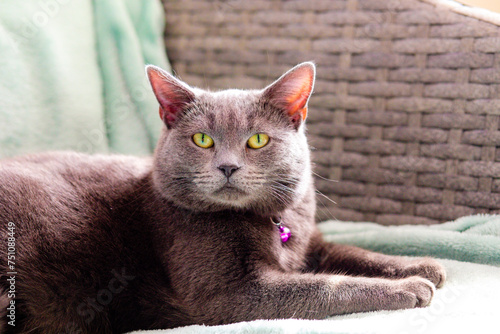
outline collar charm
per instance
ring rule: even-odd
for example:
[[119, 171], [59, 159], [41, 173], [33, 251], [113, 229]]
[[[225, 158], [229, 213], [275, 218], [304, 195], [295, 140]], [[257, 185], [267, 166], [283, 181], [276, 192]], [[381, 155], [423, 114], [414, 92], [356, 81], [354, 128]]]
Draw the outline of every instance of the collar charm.
[[288, 241], [291, 235], [291, 233], [290, 229], [285, 226], [283, 226], [281, 220], [281, 216], [276, 216], [278, 217], [271, 217], [271, 222], [278, 227], [278, 229], [280, 233], [280, 238], [282, 243], [284, 243]]

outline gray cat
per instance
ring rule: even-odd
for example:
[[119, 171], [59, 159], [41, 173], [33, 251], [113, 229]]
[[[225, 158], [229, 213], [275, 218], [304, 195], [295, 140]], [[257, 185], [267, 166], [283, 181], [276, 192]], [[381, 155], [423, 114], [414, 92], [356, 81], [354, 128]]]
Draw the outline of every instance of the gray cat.
[[5, 160], [0, 163], [0, 219], [3, 244], [0, 256], [2, 294], [0, 298], [4, 333], [121, 333], [137, 329], [167, 328], [195, 324], [215, 325], [257, 319], [296, 318], [319, 319], [336, 314], [421, 307], [429, 304], [435, 289], [444, 283], [445, 273], [441, 265], [431, 259], [411, 260], [369, 252], [355, 247], [325, 243], [315, 225], [315, 193], [304, 123], [307, 113], [307, 103], [314, 86], [315, 66], [309, 62], [298, 65], [265, 89], [248, 91], [232, 90], [213, 92], [192, 88], [159, 68], [148, 65], [147, 74], [160, 105], [160, 115], [165, 125], [153, 159], [121, 156], [92, 156], [75, 153], [47, 153]]

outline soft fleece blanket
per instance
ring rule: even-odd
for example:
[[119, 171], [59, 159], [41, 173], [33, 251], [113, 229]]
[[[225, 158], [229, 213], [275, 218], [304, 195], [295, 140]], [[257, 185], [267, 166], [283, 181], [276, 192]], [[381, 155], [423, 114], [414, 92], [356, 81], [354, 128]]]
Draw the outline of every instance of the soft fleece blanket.
[[439, 333], [498, 333], [500, 289], [500, 216], [479, 215], [460, 218], [456, 221], [434, 226], [382, 226], [371, 223], [354, 223], [331, 221], [320, 223], [320, 229], [324, 232], [326, 240], [355, 245], [390, 254], [401, 254], [411, 256], [431, 256], [439, 258], [441, 263], [446, 267], [448, 278], [444, 286], [437, 291], [431, 305], [426, 308], [396, 311], [382, 311], [338, 316], [316, 321], [292, 319], [267, 321], [262, 320], [219, 326], [191, 326], [167, 330], [134, 332], [138, 334], [192, 334], [287, 333], [378, 333], [382, 334]]
[[75, 150], [89, 153], [102, 152], [112, 152], [143, 155], [151, 153], [161, 128], [157, 110], [157, 103], [146, 81], [143, 64], [151, 63], [169, 69], [162, 37], [164, 25], [164, 13], [160, 0], [100, 0], [88, 1], [48, 0], [1, 0], [0, 5], [0, 158], [45, 150]]

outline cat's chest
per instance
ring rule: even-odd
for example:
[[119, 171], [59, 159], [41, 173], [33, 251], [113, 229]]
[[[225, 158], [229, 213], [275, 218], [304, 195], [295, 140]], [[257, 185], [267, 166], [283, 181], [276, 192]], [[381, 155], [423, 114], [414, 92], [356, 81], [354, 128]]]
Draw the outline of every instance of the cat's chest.
[[284, 243], [278, 226], [274, 225], [269, 217], [262, 217], [225, 212], [226, 213], [179, 216], [173, 223], [175, 227], [171, 228], [172, 238], [172, 245], [166, 255], [169, 259], [164, 259], [174, 271], [197, 271], [206, 273], [215, 272], [225, 272], [229, 275], [238, 275], [237, 272], [249, 272], [256, 268], [266, 265], [276, 267], [286, 271], [299, 270], [304, 262], [309, 235], [308, 228], [303, 227], [309, 223], [305, 221], [289, 221], [285, 218], [286, 227], [290, 229], [292, 236]]

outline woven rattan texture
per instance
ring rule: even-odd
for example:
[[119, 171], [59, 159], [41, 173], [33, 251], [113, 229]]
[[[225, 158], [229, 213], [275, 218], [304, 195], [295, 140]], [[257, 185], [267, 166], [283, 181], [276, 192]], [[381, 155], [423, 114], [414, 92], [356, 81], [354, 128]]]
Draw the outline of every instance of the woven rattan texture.
[[341, 220], [372, 221], [387, 224], [436, 223], [475, 213], [498, 213], [500, 209], [500, 27], [416, 0], [391, 0], [235, 1], [165, 0], [167, 52], [177, 74], [190, 84], [205, 88], [251, 88], [262, 87], [297, 63], [313, 59], [318, 66], [317, 81], [308, 116], [308, 129], [315, 167], [317, 189], [333, 200], [335, 204], [318, 195], [318, 219], [336, 218]]

